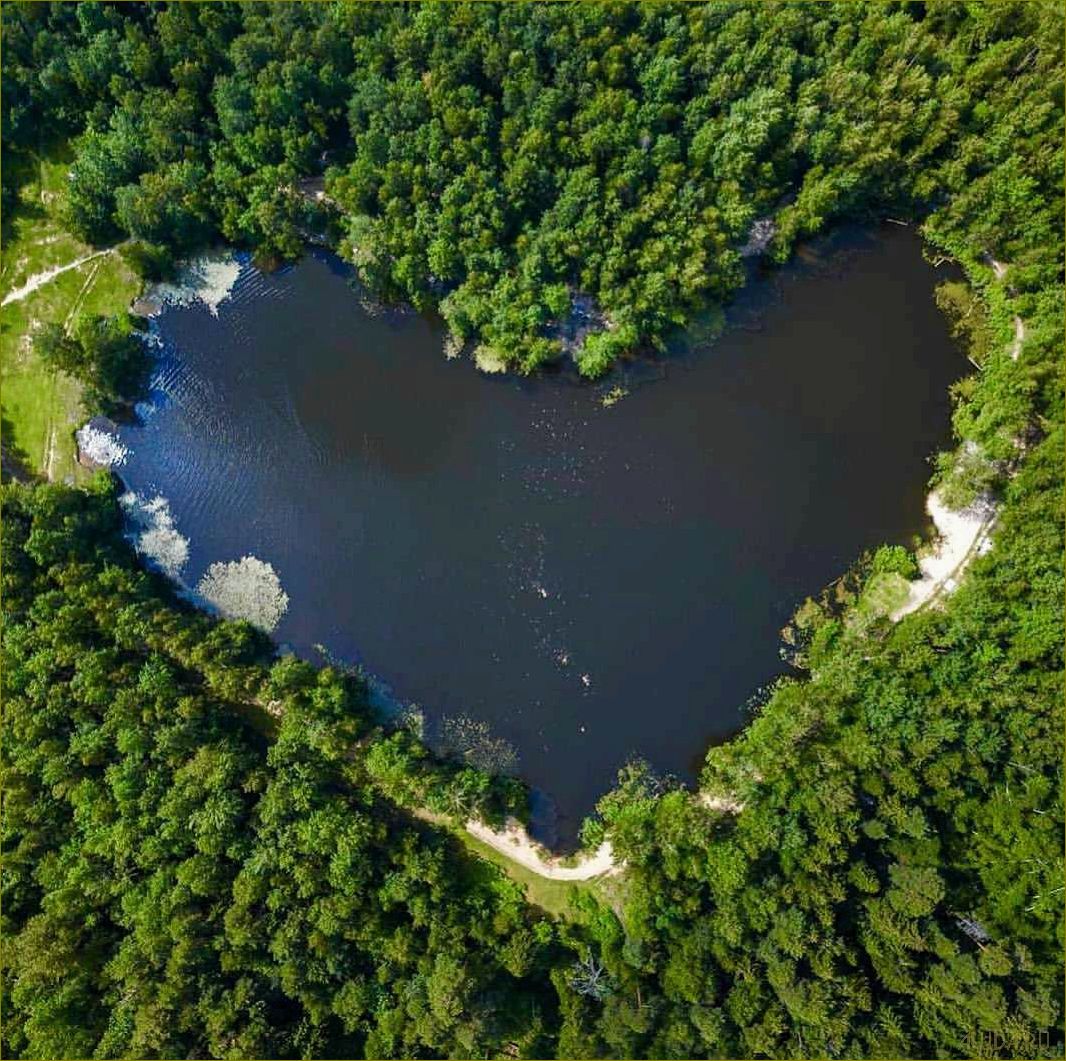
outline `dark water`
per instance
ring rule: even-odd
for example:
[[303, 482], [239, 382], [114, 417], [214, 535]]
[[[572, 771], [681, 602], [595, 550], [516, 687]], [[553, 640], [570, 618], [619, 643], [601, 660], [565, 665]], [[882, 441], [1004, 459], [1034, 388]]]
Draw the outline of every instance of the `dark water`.
[[275, 566], [291, 602], [275, 636], [311, 656], [315, 642], [379, 675], [401, 700], [421, 703], [430, 717], [468, 714], [517, 746], [522, 776], [555, 799], [559, 837], [567, 839], [628, 757], [640, 754], [660, 769], [691, 777], [705, 748], [739, 729], [752, 691], [780, 672], [778, 631], [801, 600], [838, 576], [863, 549], [885, 542], [908, 543], [921, 528], [929, 455], [949, 438], [948, 386], [965, 368], [931, 299], [935, 278], [911, 232], [887, 226], [884, 231], [842, 234], [776, 275], [754, 279], [731, 310], [726, 334], [671, 361], [665, 378], [637, 386], [615, 407], [602, 407], [606, 385], [580, 386], [560, 376], [527, 381], [482, 376], [466, 361], [445, 361], [440, 326], [412, 314], [367, 312], [334, 259], [316, 255], [271, 276], [247, 268], [216, 320], [202, 305], [167, 309], [156, 322], [164, 343], [155, 413], [122, 433], [131, 453], [122, 474], [132, 489], [165, 494], [191, 550], [183, 578], [193, 585], [210, 562], [253, 554]]

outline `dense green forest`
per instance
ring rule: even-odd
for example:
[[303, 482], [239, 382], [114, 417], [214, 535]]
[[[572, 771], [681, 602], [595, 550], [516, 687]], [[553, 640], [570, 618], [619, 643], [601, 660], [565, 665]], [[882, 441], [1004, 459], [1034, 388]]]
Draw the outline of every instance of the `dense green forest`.
[[[554, 928], [525, 903], [517, 886], [462, 859], [448, 835], [416, 824], [379, 794], [372, 777], [416, 787], [425, 805], [445, 811], [457, 801], [497, 816], [508, 805], [508, 789], [468, 770], [419, 772], [419, 758], [402, 731], [375, 744], [360, 681], [287, 658], [271, 663], [272, 647], [246, 624], [217, 623], [173, 601], [162, 582], [138, 569], [122, 539], [114, 488], [105, 474], [84, 491], [54, 486], [5, 487], [3, 550], [4, 650], [4, 793], [5, 1055], [34, 1057], [241, 1057], [481, 1055], [514, 1040], [537, 1054], [551, 1014]], [[279, 720], [265, 731], [258, 713]]]
[[[708, 299], [722, 299], [742, 283], [741, 251], [757, 218], [774, 219], [769, 254], [783, 261], [796, 241], [840, 217], [883, 211], [912, 216], [959, 196], [941, 222], [952, 231], [967, 204], [1005, 261], [1054, 248], [1060, 214], [1028, 209], [1031, 197], [1061, 192], [1058, 61], [1062, 24], [1057, 4], [966, 4], [944, 0], [923, 4], [334, 4], [12, 5], [5, 19], [3, 134], [7, 147], [34, 147], [51, 137], [77, 136], [66, 211], [71, 231], [94, 243], [134, 237], [143, 263], [158, 270], [160, 244], [179, 252], [218, 237], [250, 245], [264, 258], [299, 254], [306, 233], [330, 227], [328, 201], [340, 208], [331, 224], [364, 280], [385, 296], [439, 306], [454, 333], [526, 371], [560, 354], [560, 336], [579, 312], [595, 326], [574, 352], [582, 371], [598, 375], [620, 354], [656, 343]], [[322, 202], [300, 195], [300, 180], [325, 172], [328, 197]], [[1049, 278], [1054, 258], [1025, 264]]]
[[[922, 4], [3, 4], [3, 142], [6, 160], [70, 142], [74, 159], [62, 209], [73, 233], [102, 245], [119, 239], [149, 275], [214, 238], [245, 244], [265, 259], [298, 255], [308, 234], [326, 234], [383, 297], [439, 306], [455, 334], [525, 371], [558, 356], [576, 305], [596, 326], [574, 345], [580, 369], [593, 376], [737, 288], [750, 231], [763, 218], [772, 259], [836, 220], [886, 214], [920, 223], [933, 254], [958, 262], [966, 278], [939, 294], [978, 369], [955, 388], [957, 448], [937, 462], [939, 488], [960, 505], [985, 492], [1000, 506], [993, 544], [947, 601], [892, 623], [863, 607], [877, 570], [862, 568], [796, 616], [790, 654], [806, 672], [777, 686], [740, 737], [709, 753], [701, 784], [712, 804], [634, 763], [584, 827], [589, 844], [607, 836], [626, 863], [625, 901], [610, 909], [587, 897], [574, 919], [556, 922], [525, 902], [518, 887], [402, 806], [496, 821], [523, 802], [517, 785], [431, 758], [409, 733], [376, 724], [359, 677], [280, 658], [252, 628], [200, 616], [139, 566], [122, 539], [113, 482], [3, 487], [3, 1024], [8, 1057], [1034, 1057], [1063, 1055], [1063, 5], [939, 0]], [[80, 370], [105, 333], [46, 336], [58, 365]], [[12, 211], [22, 167], [4, 165], [4, 210]], [[304, 179], [325, 175], [326, 198], [307, 196]]]

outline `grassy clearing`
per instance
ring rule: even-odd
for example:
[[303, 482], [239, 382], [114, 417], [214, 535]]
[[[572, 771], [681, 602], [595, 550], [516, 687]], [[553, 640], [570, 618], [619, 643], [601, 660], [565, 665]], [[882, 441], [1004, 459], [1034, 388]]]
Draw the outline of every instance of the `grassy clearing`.
[[865, 629], [871, 622], [892, 614], [907, 602], [910, 590], [910, 583], [902, 575], [892, 572], [882, 572], [871, 577], [856, 605], [852, 618], [852, 624]]
[[590, 893], [598, 902], [612, 909], [620, 918], [624, 903], [626, 883], [625, 874], [596, 878], [586, 881], [564, 881], [545, 878], [510, 859], [464, 830], [454, 830], [455, 834], [473, 855], [496, 866], [522, 888], [527, 900], [558, 919], [581, 921], [584, 915], [573, 907], [572, 899], [580, 893]]
[[417, 818], [448, 830], [477, 858], [496, 867], [522, 888], [527, 900], [557, 918], [580, 921], [583, 915], [573, 908], [571, 899], [580, 892], [590, 893], [601, 903], [613, 909], [620, 918], [625, 896], [626, 880], [625, 873], [586, 881], [562, 881], [543, 877], [514, 861], [463, 829], [450, 825], [445, 817], [425, 810], [413, 811]]
[[[76, 479], [82, 471], [76, 462], [73, 432], [82, 417], [79, 387], [74, 381], [47, 370], [31, 352], [32, 329], [46, 320], [66, 324], [82, 314], [113, 314], [126, 311], [141, 283], [118, 254], [107, 254], [60, 275], [20, 300], [0, 308], [0, 372], [3, 384], [0, 396], [6, 445], [23, 454], [30, 468], [55, 480]], [[46, 157], [16, 162], [30, 169], [20, 192], [20, 204], [5, 228], [0, 278], [0, 297], [21, 287], [31, 277], [89, 254], [92, 250], [65, 232], [57, 215], [68, 168], [68, 159], [60, 152]]]
[[522, 888], [528, 901], [558, 918], [572, 918], [571, 898], [580, 888], [589, 889], [594, 888], [596, 881], [586, 882], [562, 881], [545, 878], [509, 859], [493, 848], [463, 830], [454, 831], [472, 854], [496, 866]]
[[564, 881], [543, 877], [518, 863], [463, 829], [450, 824], [447, 818], [424, 809], [412, 811], [417, 818], [448, 830], [478, 859], [496, 867], [522, 888], [527, 900], [557, 918], [575, 921], [583, 920], [581, 912], [574, 909], [571, 899], [580, 892], [590, 893], [600, 903], [613, 909], [621, 920], [626, 888], [626, 877], [624, 873], [585, 881]]

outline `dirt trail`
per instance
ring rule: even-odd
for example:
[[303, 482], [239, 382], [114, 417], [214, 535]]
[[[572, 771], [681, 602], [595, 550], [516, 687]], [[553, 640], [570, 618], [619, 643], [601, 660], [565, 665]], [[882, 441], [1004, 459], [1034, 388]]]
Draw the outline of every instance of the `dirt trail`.
[[[504, 830], [494, 830], [476, 820], [467, 821], [465, 828], [473, 836], [520, 865], [544, 878], [565, 881], [584, 881], [620, 874], [625, 865], [616, 861], [609, 841], [605, 841], [593, 854], [586, 855], [572, 865], [563, 864], [560, 859], [544, 853], [543, 849], [532, 840], [523, 826], [516, 819], [509, 819]], [[702, 804], [713, 810], [731, 814], [739, 813], [745, 804], [730, 796], [715, 796], [701, 792], [697, 797]]]
[[1026, 329], [1023, 321], [1019, 316], [1015, 316], [1014, 320], [1015, 332], [1015, 337], [1011, 349], [1011, 359], [1016, 361], [1020, 353], [1022, 345], [1026, 336]]
[[505, 829], [498, 831], [492, 829], [480, 822], [472, 820], [466, 823], [466, 829], [470, 834], [524, 867], [547, 879], [570, 881], [584, 881], [621, 872], [622, 867], [615, 862], [610, 843], [605, 841], [593, 854], [585, 856], [573, 865], [563, 865], [558, 858], [545, 857], [541, 849], [529, 836], [524, 827], [514, 819], [509, 819]]
[[82, 286], [64, 322], [64, 330], [69, 334], [74, 320], [89, 291], [96, 279], [101, 267], [101, 263], [98, 259], [90, 269]]
[[56, 454], [56, 429], [53, 424], [50, 429], [44, 468], [44, 474], [46, 479], [50, 482], [54, 480], [54, 466]]
[[95, 259], [113, 253], [113, 248], [105, 250], [94, 252], [68, 263], [45, 270], [31, 277], [20, 287], [13, 290], [3, 297], [0, 306], [5, 306], [11, 303], [21, 301], [34, 292], [60, 275], [67, 272]]
[[927, 509], [939, 533], [939, 540], [933, 551], [919, 559], [921, 578], [910, 583], [908, 599], [890, 616], [896, 621], [955, 589], [965, 569], [974, 557], [987, 550], [996, 516], [995, 506], [980, 500], [962, 511], [953, 511], [945, 507], [934, 490], [927, 499]]

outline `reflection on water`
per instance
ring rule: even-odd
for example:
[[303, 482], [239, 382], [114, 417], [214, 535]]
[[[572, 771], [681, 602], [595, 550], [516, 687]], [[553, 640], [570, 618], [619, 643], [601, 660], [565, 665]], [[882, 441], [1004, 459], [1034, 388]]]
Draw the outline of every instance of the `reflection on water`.
[[[750, 284], [717, 341], [681, 343], [668, 363], [637, 363], [606, 384], [578, 385], [564, 373], [530, 380], [483, 376], [466, 360], [446, 360], [439, 324], [409, 312], [367, 311], [337, 260], [317, 254], [269, 276], [245, 263], [229, 297], [214, 308], [197, 303], [166, 308], [153, 324], [161, 344], [150, 415], [120, 433], [128, 452], [122, 478], [142, 498], [165, 498], [170, 529], [189, 543], [181, 577], [194, 586], [210, 566], [251, 555], [273, 566], [289, 599], [275, 637], [312, 657], [319, 642], [338, 659], [362, 662], [401, 700], [419, 702], [429, 716], [478, 719], [519, 750], [521, 773], [554, 800], [565, 839], [629, 755], [643, 755], [661, 770], [689, 776], [701, 749], [742, 726], [747, 698], [778, 671], [777, 633], [797, 603], [832, 579], [865, 547], [908, 540], [921, 529], [928, 457], [948, 436], [948, 385], [963, 369], [931, 297], [934, 275], [911, 232], [839, 236], [826, 255]], [[629, 392], [614, 405], [602, 400], [616, 384]]]

